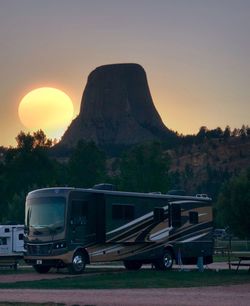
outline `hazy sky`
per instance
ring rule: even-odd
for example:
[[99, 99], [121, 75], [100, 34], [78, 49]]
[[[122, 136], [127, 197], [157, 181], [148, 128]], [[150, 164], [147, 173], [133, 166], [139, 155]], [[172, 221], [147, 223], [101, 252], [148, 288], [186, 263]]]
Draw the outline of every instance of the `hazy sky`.
[[155, 105], [167, 127], [181, 133], [197, 133], [202, 124], [209, 128], [224, 127], [228, 124], [232, 127], [241, 127], [242, 123], [250, 125], [250, 0], [94, 0], [0, 0], [0, 120], [1, 128], [0, 145], [15, 145], [15, 136], [22, 130], [27, 131], [20, 122], [17, 111], [21, 98], [32, 89], [44, 86], [55, 87], [65, 91], [73, 100], [75, 116], [78, 114], [83, 90], [86, 84], [88, 74], [98, 66], [111, 63], [132, 62], [141, 64], [146, 71], [151, 92]]

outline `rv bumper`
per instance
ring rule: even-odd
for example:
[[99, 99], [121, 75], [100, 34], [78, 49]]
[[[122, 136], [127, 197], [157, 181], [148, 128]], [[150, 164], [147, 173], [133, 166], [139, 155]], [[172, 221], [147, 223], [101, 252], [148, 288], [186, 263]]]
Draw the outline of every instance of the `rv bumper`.
[[71, 263], [72, 257], [74, 252], [73, 251], [69, 251], [69, 252], [59, 255], [53, 256], [32, 256], [26, 255], [25, 254], [24, 259], [27, 264], [34, 265], [46, 265], [60, 267], [58, 266], [63, 266], [67, 265]]

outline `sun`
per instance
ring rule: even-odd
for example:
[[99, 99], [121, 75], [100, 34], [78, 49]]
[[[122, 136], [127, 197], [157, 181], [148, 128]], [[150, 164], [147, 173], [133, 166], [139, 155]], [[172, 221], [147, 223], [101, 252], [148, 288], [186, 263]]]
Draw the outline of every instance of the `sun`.
[[33, 90], [26, 94], [21, 100], [18, 109], [18, 113], [21, 123], [27, 128], [32, 131], [36, 131], [42, 129], [49, 138], [55, 138], [59, 139], [61, 137], [72, 120], [74, 110], [72, 101], [68, 95], [62, 91], [58, 89], [50, 87], [41, 87]]

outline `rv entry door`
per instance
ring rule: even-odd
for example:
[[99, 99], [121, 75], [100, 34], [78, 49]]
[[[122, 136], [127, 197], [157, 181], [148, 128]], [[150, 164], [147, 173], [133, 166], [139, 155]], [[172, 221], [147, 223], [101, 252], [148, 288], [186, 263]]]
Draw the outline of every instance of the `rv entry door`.
[[86, 244], [94, 241], [96, 237], [95, 236], [95, 222], [93, 222], [94, 214], [94, 208], [93, 201], [91, 195], [86, 194], [82, 193], [74, 193], [71, 198], [70, 203], [70, 210], [69, 214], [70, 224], [70, 239], [73, 243], [82, 244]]

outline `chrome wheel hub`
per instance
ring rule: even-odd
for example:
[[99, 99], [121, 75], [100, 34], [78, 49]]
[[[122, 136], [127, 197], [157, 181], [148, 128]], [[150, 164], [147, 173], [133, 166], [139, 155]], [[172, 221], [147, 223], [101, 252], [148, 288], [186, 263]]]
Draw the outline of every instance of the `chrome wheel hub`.
[[84, 264], [83, 257], [80, 255], [76, 255], [73, 260], [73, 263], [72, 261], [75, 270], [78, 271], [82, 271], [80, 270], [84, 269]]
[[168, 268], [172, 266], [173, 260], [170, 254], [165, 254], [163, 259], [165, 267]]

